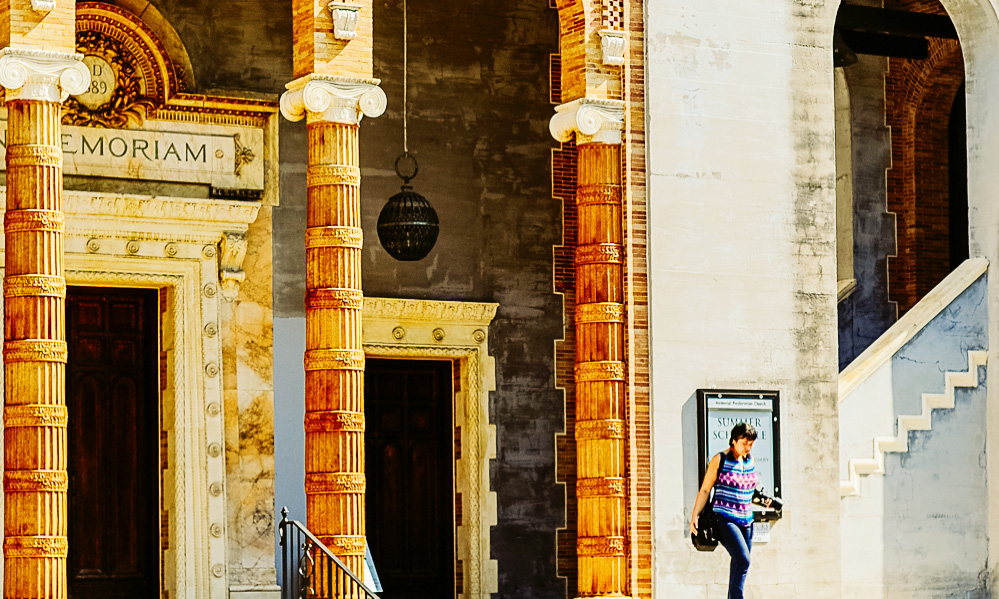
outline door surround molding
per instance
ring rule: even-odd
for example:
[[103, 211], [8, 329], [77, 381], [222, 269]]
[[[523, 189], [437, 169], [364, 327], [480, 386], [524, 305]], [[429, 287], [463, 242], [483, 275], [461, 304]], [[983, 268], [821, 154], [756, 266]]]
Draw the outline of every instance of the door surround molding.
[[[68, 285], [159, 289], [166, 296], [165, 309], [161, 302], [159, 327], [160, 375], [159, 405], [161, 428], [167, 435], [165, 463], [160, 484], [161, 516], [167, 515], [168, 547], [165, 551], [160, 537], [162, 590], [179, 599], [224, 599], [229, 596], [229, 580], [225, 449], [224, 428], [226, 416], [222, 377], [222, 347], [224, 327], [221, 301], [228, 301], [227, 287], [233, 287], [231, 270], [242, 272], [240, 264], [229, 264], [233, 246], [256, 218], [260, 203], [76, 192], [63, 192], [66, 217], [65, 252], [65, 277]], [[6, 189], [0, 187], [0, 212], [6, 200]]]
[[463, 590], [458, 599], [489, 599], [492, 593], [498, 592], [498, 563], [490, 557], [490, 527], [497, 523], [496, 493], [490, 489], [489, 461], [496, 458], [496, 426], [489, 423], [489, 391], [495, 390], [495, 362], [488, 352], [488, 328], [500, 304], [430, 300], [373, 298], [365, 297], [362, 315], [362, 339], [366, 357], [379, 358], [443, 359], [457, 361], [460, 366], [460, 389], [454, 393], [454, 425], [460, 428], [461, 458], [455, 461], [454, 492], [462, 494], [462, 526], [456, 526], [456, 560], [462, 562]]

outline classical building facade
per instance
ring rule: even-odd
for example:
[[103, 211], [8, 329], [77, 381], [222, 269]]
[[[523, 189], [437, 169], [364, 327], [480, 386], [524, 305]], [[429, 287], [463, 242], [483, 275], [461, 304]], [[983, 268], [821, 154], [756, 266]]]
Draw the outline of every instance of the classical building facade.
[[[361, 577], [373, 563], [387, 598], [722, 597], [728, 556], [695, 552], [686, 529], [707, 450], [710, 391], [774, 398], [766, 419], [768, 462], [787, 506], [779, 520], [758, 523], [747, 597], [999, 597], [992, 547], [999, 534], [994, 431], [999, 429], [992, 334], [998, 334], [999, 202], [995, 197], [999, 15], [991, 0], [783, 0], [764, 4], [710, 0], [323, 1], [316, 0], [7, 0], [0, 3], [0, 145], [4, 154], [3, 596], [13, 598], [163, 597], [169, 599], [276, 599], [296, 564], [282, 563], [277, 539], [282, 506]], [[439, 217], [437, 245], [421, 260], [397, 260], [383, 248], [380, 213], [400, 187], [424, 195]], [[399, 172], [399, 156], [417, 159], [418, 170]]]

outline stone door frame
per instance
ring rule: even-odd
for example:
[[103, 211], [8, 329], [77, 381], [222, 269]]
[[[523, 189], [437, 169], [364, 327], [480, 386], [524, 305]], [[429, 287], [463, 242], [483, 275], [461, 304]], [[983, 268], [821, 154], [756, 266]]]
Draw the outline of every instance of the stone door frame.
[[[159, 458], [166, 466], [161, 479], [161, 518], [167, 517], [168, 539], [160, 539], [161, 568], [164, 590], [177, 599], [224, 599], [228, 596], [226, 514], [225, 420], [222, 379], [221, 300], [235, 291], [242, 265], [232, 258], [250, 223], [256, 219], [260, 204], [235, 201], [162, 198], [64, 191], [64, 210], [66, 214], [65, 274], [68, 285], [160, 289], [160, 422], [168, 438]], [[6, 201], [6, 190], [0, 187], [0, 201]]]
[[490, 557], [490, 527], [497, 523], [496, 493], [490, 489], [489, 461], [496, 458], [495, 426], [489, 423], [489, 391], [495, 390], [495, 362], [488, 352], [488, 328], [499, 305], [492, 303], [373, 298], [365, 297], [362, 315], [365, 357], [450, 360], [458, 364], [460, 386], [453, 394], [454, 426], [460, 430], [460, 458], [455, 461], [455, 492], [461, 496], [461, 525], [456, 527], [456, 558], [461, 567], [463, 592], [458, 594], [459, 599], [487, 599], [498, 590], [498, 563]]

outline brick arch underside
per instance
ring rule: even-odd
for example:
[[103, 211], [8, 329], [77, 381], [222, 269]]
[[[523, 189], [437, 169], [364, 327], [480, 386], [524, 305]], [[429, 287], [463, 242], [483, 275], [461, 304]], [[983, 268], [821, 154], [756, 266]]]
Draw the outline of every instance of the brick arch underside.
[[[928, 59], [922, 60], [891, 58], [886, 79], [886, 122], [891, 132], [892, 164], [887, 173], [888, 210], [896, 214], [896, 255], [888, 260], [889, 299], [897, 303], [900, 315], [910, 308], [950, 272], [949, 161], [949, 120], [956, 94], [964, 80], [963, 57], [957, 40], [930, 39]], [[906, 3], [895, 8], [945, 14], [937, 1]]]

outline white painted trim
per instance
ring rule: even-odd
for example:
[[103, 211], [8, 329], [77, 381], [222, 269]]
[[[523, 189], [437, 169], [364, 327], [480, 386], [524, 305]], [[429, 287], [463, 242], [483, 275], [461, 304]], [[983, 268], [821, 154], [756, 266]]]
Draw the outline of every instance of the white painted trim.
[[839, 374], [839, 403], [843, 402], [845, 398], [927, 325], [935, 317], [954, 301], [957, 297], [987, 271], [988, 260], [982, 257], [975, 257], [965, 261], [934, 288], [847, 367]]
[[841, 497], [860, 495], [860, 476], [875, 474], [884, 474], [884, 454], [888, 452], [904, 453], [908, 451], [908, 432], [915, 430], [930, 430], [932, 422], [932, 409], [952, 409], [955, 405], [955, 388], [976, 388], [979, 382], [978, 367], [987, 365], [988, 351], [968, 351], [968, 371], [945, 372], [945, 389], [943, 393], [922, 393], [922, 412], [917, 415], [900, 415], [897, 419], [896, 435], [892, 436], [881, 436], [873, 438], [873, 456], [869, 458], [848, 460], [848, 480], [840, 482], [840, 491]]
[[856, 279], [844, 279], [838, 281], [837, 292], [837, 302], [841, 302], [849, 296], [856, 289], [857, 285]]

